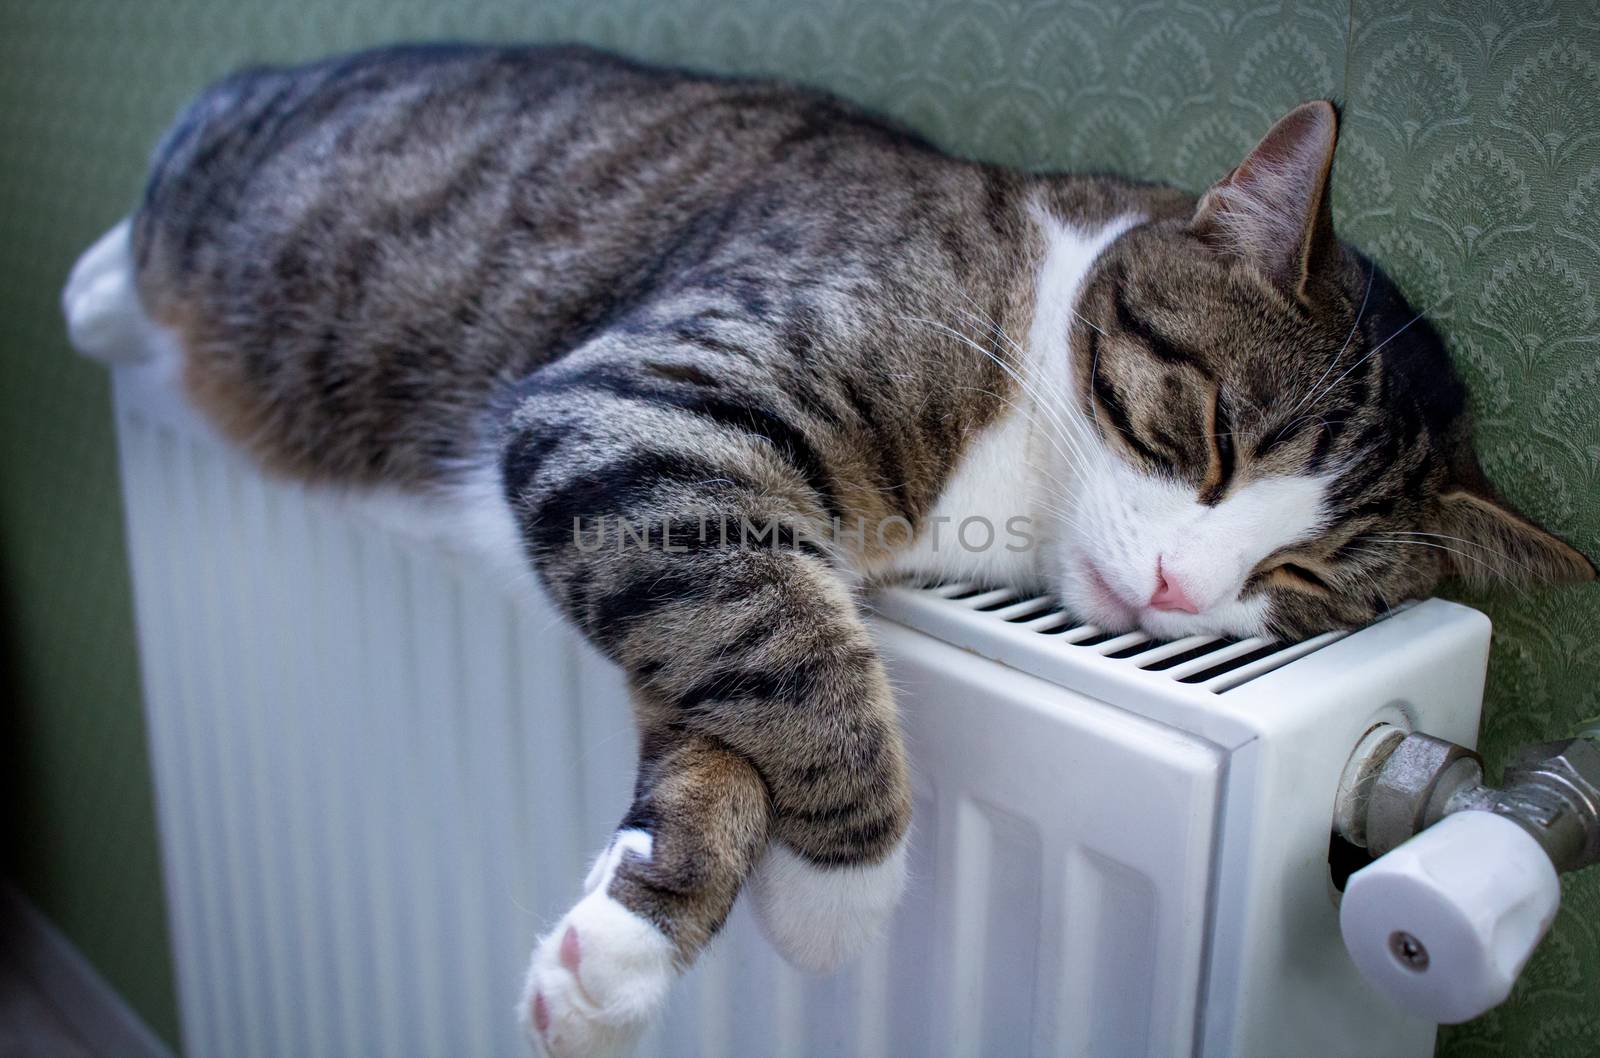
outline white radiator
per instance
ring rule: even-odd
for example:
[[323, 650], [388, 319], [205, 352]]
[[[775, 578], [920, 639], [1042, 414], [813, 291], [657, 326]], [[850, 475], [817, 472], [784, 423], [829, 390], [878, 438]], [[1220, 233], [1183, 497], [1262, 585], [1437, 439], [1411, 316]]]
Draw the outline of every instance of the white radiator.
[[[339, 499], [264, 479], [187, 415], [164, 386], [125, 368], [117, 379], [118, 431], [185, 1050], [189, 1058], [526, 1055], [512, 1010], [531, 943], [576, 897], [589, 859], [606, 841], [628, 801], [635, 745], [620, 677], [570, 632], [547, 603], [466, 555], [398, 536]], [[917, 788], [910, 891], [886, 939], [841, 975], [811, 980], [778, 961], [740, 909], [722, 938], [679, 987], [639, 1053], [675, 1056], [1101, 1056], [1430, 1055], [1435, 1027], [1400, 1014], [1363, 984], [1342, 945], [1326, 854], [1339, 772], [1361, 734], [1381, 718], [1471, 745], [1476, 731], [1488, 637], [1487, 619], [1463, 607], [1430, 600], [1363, 630], [1290, 647], [1100, 636], [1037, 600], [957, 586], [883, 592], [876, 628], [900, 692]]]

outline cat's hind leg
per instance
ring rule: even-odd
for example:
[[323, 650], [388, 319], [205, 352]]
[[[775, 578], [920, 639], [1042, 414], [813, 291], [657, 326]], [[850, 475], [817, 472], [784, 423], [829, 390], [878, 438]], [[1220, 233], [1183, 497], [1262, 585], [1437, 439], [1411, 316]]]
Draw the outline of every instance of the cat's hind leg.
[[634, 805], [586, 880], [584, 897], [537, 944], [528, 973], [520, 1013], [536, 1045], [553, 1058], [625, 1055], [662, 1005], [670, 986], [727, 919], [740, 885], [767, 842], [770, 812], [765, 787], [752, 766], [711, 739], [668, 735], [646, 738]]
[[898, 905], [906, 882], [906, 837], [902, 837], [877, 860], [842, 864], [817, 862], [775, 838], [750, 878], [750, 895], [759, 925], [767, 939], [793, 966], [815, 973], [832, 973], [878, 937]]
[[124, 219], [98, 239], [75, 263], [62, 294], [62, 306], [71, 343], [82, 354], [108, 363], [149, 360], [175, 353], [178, 347], [174, 335], [149, 318], [136, 291], [136, 271], [132, 248], [132, 220]]
[[[897, 751], [873, 768], [841, 767], [823, 781], [820, 790], [808, 790], [777, 775], [776, 809], [771, 842], [748, 882], [756, 919], [769, 941], [793, 966], [815, 973], [833, 973], [878, 937], [898, 905], [906, 883], [910, 801]], [[810, 808], [799, 799], [806, 795], [822, 803]], [[895, 738], [898, 733], [891, 725], [885, 738]]]

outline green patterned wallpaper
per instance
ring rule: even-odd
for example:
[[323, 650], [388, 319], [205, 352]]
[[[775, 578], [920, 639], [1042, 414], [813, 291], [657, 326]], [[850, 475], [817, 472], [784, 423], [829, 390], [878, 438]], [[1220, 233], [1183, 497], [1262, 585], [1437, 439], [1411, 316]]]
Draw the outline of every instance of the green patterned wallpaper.
[[[206, 79], [249, 60], [299, 58], [399, 38], [581, 39], [651, 58], [807, 79], [893, 113], [960, 152], [1023, 165], [1112, 169], [1200, 188], [1235, 161], [1281, 109], [1308, 96], [1331, 95], [1347, 102], [1335, 200], [1344, 234], [1376, 255], [1445, 332], [1475, 391], [1490, 471], [1514, 499], [1590, 553], [1600, 553], [1600, 232], [1600, 12], [1586, 0], [1179, 2], [984, 0], [488, 0], [470, 4], [435, 0], [0, 0], [0, 659], [15, 706], [0, 717], [18, 792], [13, 834], [21, 882], [165, 1035], [175, 1031], [103, 375], [67, 353], [54, 304], [71, 257], [130, 206], [148, 147], [179, 103]], [[1600, 590], [1471, 598], [1497, 622], [1484, 746], [1494, 766], [1514, 743], [1553, 736], [1600, 710]], [[1441, 1036], [1441, 1053], [1454, 1058], [1592, 1055], [1600, 1051], [1600, 871], [1566, 882], [1563, 912], [1508, 1005]]]

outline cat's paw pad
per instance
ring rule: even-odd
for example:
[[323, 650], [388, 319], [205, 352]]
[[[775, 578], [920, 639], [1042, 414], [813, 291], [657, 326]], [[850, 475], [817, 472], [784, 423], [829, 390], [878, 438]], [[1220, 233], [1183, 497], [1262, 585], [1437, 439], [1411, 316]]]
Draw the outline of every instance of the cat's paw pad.
[[528, 1028], [543, 1052], [555, 1058], [584, 1058], [625, 1055], [660, 1007], [677, 973], [673, 946], [658, 929], [602, 893], [595, 893], [581, 901], [536, 948], [528, 976], [523, 1013]]
[[618, 837], [586, 884], [590, 891], [537, 946], [530, 965], [521, 1008], [524, 1024], [542, 1053], [555, 1058], [584, 1058], [626, 1055], [658, 1010], [678, 973], [675, 946], [659, 929], [609, 896], [606, 891], [617, 862], [635, 844]]
[[759, 925], [769, 941], [792, 965], [815, 973], [831, 973], [858, 954], [880, 934], [898, 904], [906, 882], [906, 844], [903, 840], [885, 859], [876, 864], [834, 868], [817, 866], [775, 840], [750, 878], [749, 889]]

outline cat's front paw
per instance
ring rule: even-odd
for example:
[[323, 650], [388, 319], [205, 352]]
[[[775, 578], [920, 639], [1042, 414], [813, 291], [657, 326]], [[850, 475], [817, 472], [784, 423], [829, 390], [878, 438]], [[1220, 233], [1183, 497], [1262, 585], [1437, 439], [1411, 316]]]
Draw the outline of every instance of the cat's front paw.
[[607, 894], [611, 877], [624, 854], [639, 850], [624, 831], [600, 860], [587, 885], [590, 891], [536, 946], [528, 973], [521, 1008], [524, 1023], [540, 1052], [555, 1058], [608, 1058], [627, 1054], [660, 1007], [678, 974], [675, 946], [658, 928]]

